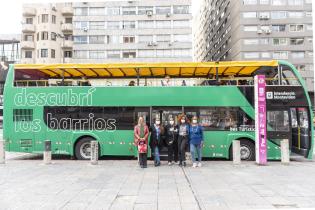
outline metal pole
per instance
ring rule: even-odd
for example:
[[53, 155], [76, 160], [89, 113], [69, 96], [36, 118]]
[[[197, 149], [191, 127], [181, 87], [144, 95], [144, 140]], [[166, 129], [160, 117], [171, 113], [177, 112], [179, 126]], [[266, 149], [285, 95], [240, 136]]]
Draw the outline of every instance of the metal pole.
[[51, 158], [52, 160], [51, 155], [52, 157], [51, 148], [51, 141], [49, 140], [45, 140], [44, 145], [44, 149], [43, 158], [44, 164], [51, 164]]
[[91, 141], [91, 164], [93, 165], [97, 165], [98, 163], [98, 142], [96, 141]]
[[0, 164], [5, 164], [5, 141], [4, 140], [0, 140]]
[[234, 140], [233, 143], [233, 147], [232, 145], [233, 151], [233, 164], [239, 164], [241, 163], [240, 152], [240, 141], [238, 140]]

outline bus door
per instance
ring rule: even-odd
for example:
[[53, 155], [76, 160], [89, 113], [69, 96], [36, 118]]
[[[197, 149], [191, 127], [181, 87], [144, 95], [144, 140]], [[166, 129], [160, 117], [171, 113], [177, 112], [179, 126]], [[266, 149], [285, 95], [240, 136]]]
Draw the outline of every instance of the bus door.
[[290, 149], [291, 147], [291, 135], [292, 137], [290, 126], [289, 110], [287, 108], [281, 109], [283, 108], [278, 108], [274, 109], [270, 108], [267, 111], [267, 137], [269, 141], [270, 141], [278, 146], [280, 146], [280, 141], [284, 139], [288, 139], [290, 143]]
[[297, 154], [307, 157], [309, 151], [311, 146], [310, 125], [308, 110], [306, 107], [292, 107], [294, 108], [290, 108], [291, 119], [292, 133], [292, 147], [291, 151]]

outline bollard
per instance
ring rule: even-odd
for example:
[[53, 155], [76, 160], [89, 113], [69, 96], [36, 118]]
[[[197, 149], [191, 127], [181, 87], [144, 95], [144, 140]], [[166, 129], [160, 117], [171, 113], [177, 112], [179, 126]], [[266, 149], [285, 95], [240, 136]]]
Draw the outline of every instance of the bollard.
[[98, 163], [98, 142], [96, 141], [91, 141], [91, 164], [93, 165], [97, 165]]
[[4, 140], [0, 140], [0, 164], [4, 164], [5, 162], [5, 141]]
[[44, 164], [51, 164], [51, 158], [52, 160], [51, 155], [52, 157], [51, 148], [51, 141], [49, 140], [45, 140], [44, 144], [44, 148], [43, 159]]
[[233, 164], [239, 164], [241, 163], [240, 152], [240, 141], [236, 140], [234, 140], [233, 143]]
[[281, 163], [284, 164], [289, 164], [290, 160], [289, 144], [289, 140], [287, 139], [283, 139], [283, 141], [282, 139], [280, 143], [281, 151]]

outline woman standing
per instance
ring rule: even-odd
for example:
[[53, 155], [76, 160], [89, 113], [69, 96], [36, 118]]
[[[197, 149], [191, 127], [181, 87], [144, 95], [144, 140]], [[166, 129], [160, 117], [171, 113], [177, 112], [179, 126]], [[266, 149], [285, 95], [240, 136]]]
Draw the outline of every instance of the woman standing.
[[154, 123], [155, 124], [150, 127], [151, 135], [150, 140], [150, 144], [151, 150], [154, 155], [154, 164], [155, 166], [159, 166], [160, 164], [160, 150], [162, 145], [162, 141], [161, 136], [162, 138], [163, 132], [164, 130], [160, 124], [160, 119], [157, 118]]
[[172, 164], [173, 159], [176, 164], [178, 161], [178, 127], [179, 126], [175, 125], [175, 122], [173, 118], [170, 118], [168, 123], [165, 128], [166, 139], [166, 143], [168, 147], [168, 165], [172, 165]]
[[179, 160], [179, 166], [186, 166], [186, 163], [185, 154], [188, 142], [189, 132], [189, 124], [187, 123], [186, 116], [182, 115], [180, 119], [179, 131], [178, 138], [178, 142]]
[[143, 117], [139, 117], [138, 122], [138, 123], [134, 128], [134, 140], [136, 147], [137, 145], [139, 160], [139, 164], [141, 168], [146, 168], [147, 166], [147, 150], [148, 140], [149, 130], [147, 126], [148, 125], [145, 125]]
[[[191, 156], [194, 168], [197, 167], [201, 167], [202, 152], [203, 140], [203, 130], [202, 126], [198, 124], [197, 118], [195, 115], [192, 119], [192, 122], [189, 131], [190, 148]], [[195, 151], [197, 151], [198, 163], [196, 162]]]

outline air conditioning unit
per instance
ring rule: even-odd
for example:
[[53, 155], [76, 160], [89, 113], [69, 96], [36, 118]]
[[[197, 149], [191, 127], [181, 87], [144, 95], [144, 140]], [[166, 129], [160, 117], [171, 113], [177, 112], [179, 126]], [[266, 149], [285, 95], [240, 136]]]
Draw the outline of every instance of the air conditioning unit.
[[260, 15], [259, 18], [261, 20], [268, 20], [269, 18], [269, 16], [267, 15]]
[[87, 32], [89, 30], [87, 29], [89, 28], [85, 27], [84, 26], [83, 31]]
[[148, 45], [149, 46], [153, 46], [153, 42], [148, 42], [147, 46]]
[[148, 11], [146, 12], [147, 16], [152, 16], [153, 14], [153, 12], [152, 11]]
[[266, 29], [268, 30], [265, 30], [266, 35], [267, 34], [271, 34], [272, 31], [270, 29]]
[[257, 29], [257, 34], [262, 34], [263, 32], [260, 28], [258, 31]]
[[171, 15], [171, 13], [167, 13], [166, 16], [166, 17], [170, 17]]

